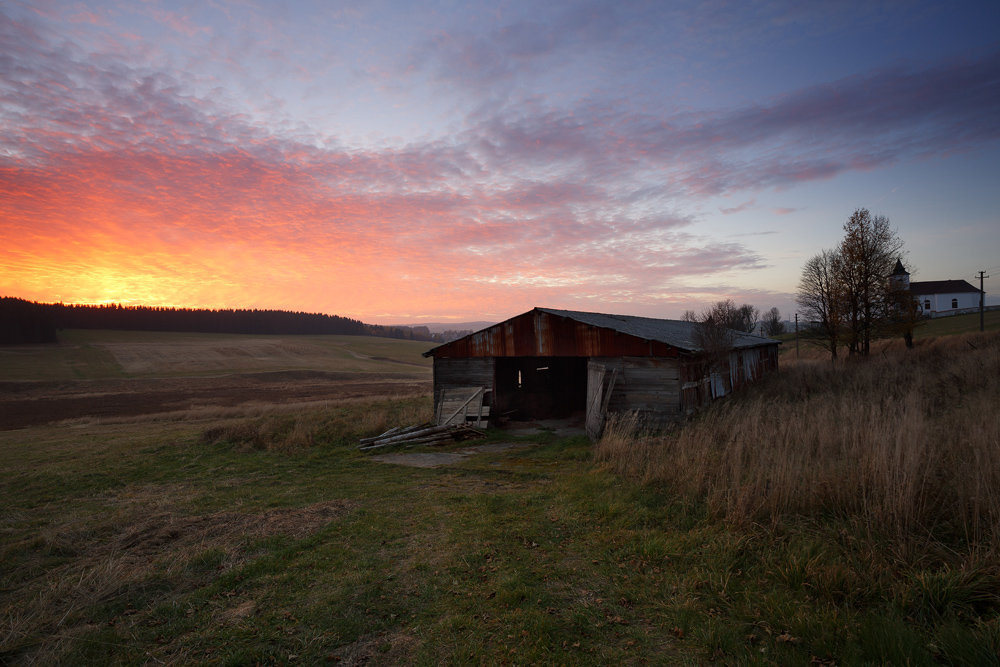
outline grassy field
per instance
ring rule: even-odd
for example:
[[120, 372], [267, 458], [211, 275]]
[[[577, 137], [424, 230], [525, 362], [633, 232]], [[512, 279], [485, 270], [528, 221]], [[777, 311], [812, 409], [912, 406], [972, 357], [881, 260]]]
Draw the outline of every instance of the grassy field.
[[1000, 456], [1000, 425], [994, 409], [1000, 375], [1000, 340], [996, 337], [922, 341], [916, 351], [894, 350], [865, 362], [787, 364], [758, 389], [718, 404], [674, 433], [637, 439], [625, 429], [613, 429], [596, 449], [585, 438], [512, 438], [491, 430], [486, 445], [452, 466], [413, 468], [384, 463], [357, 450], [357, 438], [430, 419], [430, 396], [353, 398], [309, 409], [286, 406], [244, 417], [49, 425], [0, 432], [0, 664], [11, 665], [728, 665], [1000, 665]]
[[[924, 339], [978, 332], [979, 330], [980, 317], [978, 313], [923, 320], [914, 332], [914, 340]], [[983, 322], [985, 331], [1000, 331], [1000, 311], [989, 311], [984, 314]], [[774, 338], [784, 342], [779, 352], [782, 356], [795, 352], [795, 332], [788, 332]], [[818, 346], [816, 342], [807, 339], [800, 334], [800, 355], [802, 350], [813, 350]], [[875, 341], [875, 348], [883, 347], [894, 341]], [[846, 354], [846, 350], [841, 350], [840, 354]]]
[[256, 336], [248, 335], [79, 330], [64, 330], [59, 333], [61, 343], [54, 345], [16, 346], [0, 346], [0, 381], [62, 381], [141, 377], [172, 377], [293, 370], [311, 370], [364, 373], [409, 373], [415, 375], [426, 375], [432, 364], [420, 354], [432, 347], [431, 343], [362, 336]]
[[[925, 320], [925, 323], [917, 328], [914, 333], [915, 339], [931, 337], [970, 333], [979, 331], [980, 317], [978, 313]], [[995, 310], [984, 313], [983, 321], [985, 330], [990, 331], [1000, 330], [1000, 311]]]
[[[442, 664], [578, 664], [639, 663], [654, 655], [677, 665], [702, 651], [680, 636], [698, 631], [701, 603], [693, 600], [690, 585], [716, 587], [731, 574], [704, 571], [692, 580], [682, 567], [707, 549], [733, 549], [732, 538], [719, 529], [699, 524], [696, 510], [672, 507], [658, 493], [623, 482], [594, 468], [586, 439], [540, 442], [499, 454], [479, 454], [450, 469], [415, 469], [374, 462], [354, 449], [359, 423], [376, 428], [429, 415], [428, 399], [351, 404], [322, 414], [302, 415], [313, 441], [288, 447], [291, 437], [277, 436], [273, 451], [203, 438], [211, 424], [169, 424], [151, 431], [130, 426], [31, 429], [0, 434], [3, 532], [0, 660], [8, 664]], [[796, 653], [795, 645], [774, 644], [774, 651]], [[686, 530], [667, 538], [665, 527]]]

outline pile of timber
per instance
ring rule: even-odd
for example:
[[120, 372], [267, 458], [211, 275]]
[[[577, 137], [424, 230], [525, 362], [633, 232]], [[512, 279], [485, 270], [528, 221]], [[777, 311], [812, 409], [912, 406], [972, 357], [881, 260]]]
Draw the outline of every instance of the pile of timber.
[[363, 451], [378, 448], [394, 446], [442, 445], [454, 442], [485, 437], [485, 432], [465, 424], [436, 426], [428, 423], [407, 427], [396, 427], [376, 437], [360, 439], [359, 449]]

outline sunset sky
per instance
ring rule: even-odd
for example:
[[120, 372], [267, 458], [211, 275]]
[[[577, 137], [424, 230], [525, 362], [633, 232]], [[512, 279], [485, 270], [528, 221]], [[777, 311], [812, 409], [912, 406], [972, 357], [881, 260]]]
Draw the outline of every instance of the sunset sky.
[[844, 221], [858, 206], [888, 216], [906, 245], [915, 280], [967, 279], [986, 269], [988, 302], [1000, 304], [1000, 2], [536, 2], [161, 2], [11, 2], [0, 3], [0, 294], [42, 301], [284, 309], [335, 314], [383, 324], [504, 319], [537, 306], [671, 318], [726, 296], [790, 314], [802, 264], [812, 255], [839, 242]]

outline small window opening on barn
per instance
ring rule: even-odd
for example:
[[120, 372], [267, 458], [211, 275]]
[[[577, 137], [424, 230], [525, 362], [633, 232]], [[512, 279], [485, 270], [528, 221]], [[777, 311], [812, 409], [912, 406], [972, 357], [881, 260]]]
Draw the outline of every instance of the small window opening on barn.
[[537, 371], [549, 370], [549, 367], [547, 366], [543, 367], [536, 368]]
[[958, 300], [957, 298], [953, 298], [952, 301], [952, 307], [953, 309], [957, 309], [958, 307]]
[[928, 298], [924, 303], [924, 307], [926, 310], [930, 310], [931, 306], [930, 300]]
[[522, 388], [522, 375], [520, 369], [518, 372], [518, 379], [517, 384], [518, 388]]

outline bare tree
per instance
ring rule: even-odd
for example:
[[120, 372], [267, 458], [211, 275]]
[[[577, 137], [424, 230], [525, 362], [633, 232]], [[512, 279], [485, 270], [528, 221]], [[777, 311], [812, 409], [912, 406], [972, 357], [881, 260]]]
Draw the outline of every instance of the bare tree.
[[822, 339], [826, 347], [830, 350], [832, 358], [836, 358], [838, 344], [842, 342], [845, 326], [846, 299], [841, 281], [842, 260], [838, 250], [824, 250], [807, 261], [800, 280], [796, 300], [805, 318], [812, 325], [806, 334]]
[[751, 333], [755, 330], [757, 323], [760, 318], [760, 310], [749, 304], [744, 304], [737, 309], [737, 318], [729, 323], [735, 330]]
[[717, 302], [703, 312], [701, 316], [691, 321], [703, 322], [710, 319], [720, 326], [742, 332], [750, 333], [754, 331], [760, 315], [759, 310], [750, 304], [736, 305], [732, 299], [726, 299]]
[[738, 332], [722, 325], [715, 319], [708, 317], [698, 322], [694, 332], [694, 342], [700, 351], [700, 357], [710, 375], [720, 375], [724, 377], [728, 374], [730, 352], [734, 346]]
[[742, 331], [753, 331], [759, 311], [748, 304], [738, 307], [730, 298], [716, 303], [704, 310], [697, 320], [697, 326], [694, 331], [694, 341], [701, 352], [701, 357], [711, 375], [728, 378], [730, 355]]
[[923, 323], [923, 308], [919, 299], [911, 293], [908, 286], [890, 281], [888, 297], [889, 308], [887, 314], [887, 320], [881, 329], [890, 335], [898, 335], [903, 337], [907, 348], [913, 348], [913, 334], [915, 329]]
[[682, 316], [681, 320], [689, 322], [698, 322], [698, 317], [694, 310], [685, 310]]
[[858, 353], [864, 356], [869, 354], [871, 341], [888, 333], [884, 325], [888, 322], [888, 310], [892, 304], [889, 280], [896, 260], [902, 251], [903, 244], [891, 227], [888, 218], [880, 215], [872, 216], [867, 209], [858, 208], [844, 225], [845, 236], [839, 248], [840, 262], [840, 275], [846, 307], [846, 343], [851, 354]]
[[762, 321], [765, 333], [769, 336], [777, 336], [784, 333], [784, 324], [781, 318], [780, 310], [776, 307], [773, 307], [763, 315]]

